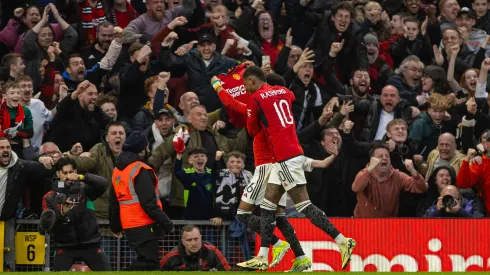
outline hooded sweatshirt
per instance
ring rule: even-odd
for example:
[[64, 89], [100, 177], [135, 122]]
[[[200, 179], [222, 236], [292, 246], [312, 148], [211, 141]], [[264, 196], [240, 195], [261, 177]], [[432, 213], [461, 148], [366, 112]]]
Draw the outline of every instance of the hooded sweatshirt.
[[483, 30], [473, 28], [468, 40], [466, 44], [470, 50], [471, 50], [476, 53], [478, 52], [487, 36], [486, 32]]
[[399, 206], [399, 196], [402, 189], [408, 192], [415, 193], [423, 193], [427, 191], [428, 187], [423, 177], [419, 174], [415, 177], [411, 177], [391, 167], [389, 176], [382, 181], [378, 180], [373, 173], [371, 173], [365, 168], [358, 173], [352, 185], [352, 191], [357, 192], [357, 204], [354, 211], [354, 217], [359, 217], [363, 218], [372, 217], [397, 217]]
[[9, 164], [5, 167], [0, 167], [0, 213], [2, 213], [6, 198], [7, 181], [8, 177], [8, 170], [17, 162], [18, 158], [17, 154], [13, 151], [11, 151], [12, 156]]

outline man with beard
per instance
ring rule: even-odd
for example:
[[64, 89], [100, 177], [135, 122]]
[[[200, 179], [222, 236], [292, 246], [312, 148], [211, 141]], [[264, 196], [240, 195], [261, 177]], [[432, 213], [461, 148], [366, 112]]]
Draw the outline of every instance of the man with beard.
[[111, 43], [115, 39], [114, 29], [114, 25], [108, 21], [103, 22], [98, 24], [96, 34], [96, 41], [89, 48], [83, 49], [80, 53], [86, 67], [88, 68], [92, 68], [99, 62], [100, 62], [107, 52]]
[[[104, 177], [109, 180], [112, 180], [112, 172], [115, 166], [116, 159], [122, 151], [122, 147], [126, 138], [125, 130], [123, 124], [117, 121], [113, 121], [108, 123], [105, 134], [104, 141], [98, 143], [91, 148], [89, 152], [82, 153], [79, 157], [72, 154], [66, 154], [66, 156], [75, 160], [79, 171], [84, 173], [89, 172]], [[109, 188], [107, 188], [106, 192], [95, 201], [95, 211], [97, 218], [104, 219], [108, 219], [109, 217], [108, 213], [109, 197]]]
[[316, 71], [324, 65], [324, 58], [326, 54], [331, 48], [332, 43], [339, 42], [344, 40], [344, 44], [342, 51], [338, 51], [339, 59], [347, 61], [338, 63], [338, 72], [341, 82], [347, 80], [351, 72], [356, 68], [368, 68], [366, 52], [366, 48], [363, 42], [363, 35], [358, 26], [352, 19], [354, 14], [354, 7], [348, 2], [342, 1], [333, 7], [331, 13], [330, 11], [318, 13], [317, 11], [307, 10], [309, 5], [314, 6], [314, 4], [310, 4], [312, 0], [299, 1], [295, 8], [298, 19], [316, 27], [315, 33], [309, 43], [309, 48], [314, 50], [315, 54], [315, 61]]
[[[151, 152], [155, 151], [162, 143], [167, 142], [169, 137], [174, 134], [175, 119], [171, 111], [165, 109], [161, 109], [156, 112], [154, 122], [149, 129], [144, 132], [148, 139]], [[159, 168], [155, 168], [158, 179], [158, 188], [161, 201], [164, 207], [169, 204], [170, 198], [170, 193], [173, 174], [172, 161], [169, 157]]]
[[170, 33], [163, 41], [160, 56], [166, 71], [175, 70], [185, 70], [188, 75], [188, 89], [195, 92], [198, 96], [199, 102], [205, 106], [209, 113], [222, 107], [219, 98], [211, 85], [210, 81], [211, 77], [225, 72], [237, 65], [237, 61], [223, 56], [216, 51], [216, 37], [212, 29], [204, 28], [198, 34], [198, 43], [197, 50], [194, 50], [182, 56], [172, 56], [170, 50], [169, 45], [178, 39], [178, 35], [174, 32]]
[[357, 204], [354, 213], [354, 217], [366, 218], [371, 217], [397, 217], [398, 211], [400, 191], [404, 190], [415, 193], [423, 193], [427, 191], [428, 187], [424, 179], [414, 167], [412, 160], [407, 159], [404, 163], [406, 168], [410, 173], [410, 176], [393, 168], [391, 162], [389, 150], [387, 146], [381, 142], [375, 142], [370, 153], [371, 158], [367, 167], [358, 173], [352, 185], [352, 191], [357, 192]]
[[39, 149], [42, 143], [42, 139], [44, 135], [45, 129], [45, 123], [51, 121], [53, 117], [52, 112], [46, 108], [44, 104], [41, 100], [33, 98], [33, 86], [32, 79], [28, 76], [22, 76], [17, 79], [19, 84], [21, 95], [20, 102], [23, 106], [28, 107], [31, 112], [33, 120], [33, 136], [31, 139], [31, 145], [35, 148]]
[[418, 57], [414, 55], [412, 55], [405, 58], [401, 63], [399, 69], [399, 74], [395, 74], [387, 81], [386, 85], [390, 85], [394, 86], [397, 90], [401, 98], [406, 100], [413, 106], [418, 106], [417, 95], [421, 93], [420, 82], [423, 73], [424, 65]]
[[422, 174], [424, 174], [427, 181], [434, 170], [434, 169], [442, 165], [451, 166], [457, 174], [458, 173], [465, 157], [465, 155], [461, 153], [457, 150], [456, 141], [455, 137], [449, 133], [444, 133], [439, 136], [437, 148], [430, 152], [430, 154], [428, 155], [426, 163], [423, 163], [424, 158], [420, 155], [414, 155], [414, 162], [418, 170]]
[[15, 152], [12, 151], [9, 140], [5, 137], [0, 137], [0, 221], [7, 221], [15, 217], [18, 204], [25, 187], [29, 184], [38, 184], [39, 180], [51, 176], [54, 172], [54, 170], [47, 170], [52, 169], [53, 159], [50, 157], [41, 157], [38, 162], [28, 161], [20, 159]]
[[371, 142], [375, 140], [381, 140], [386, 133], [386, 127], [390, 121], [396, 118], [404, 119], [409, 125], [413, 119], [418, 116], [419, 112], [417, 108], [409, 106], [408, 102], [401, 100], [397, 88], [391, 85], [388, 85], [383, 88], [379, 102], [377, 101], [369, 102], [365, 100], [357, 102], [355, 106], [357, 116], [366, 116], [364, 127], [361, 134], [360, 140], [363, 141]]
[[60, 102], [57, 108], [57, 113], [54, 117], [47, 134], [46, 139], [53, 142], [58, 145], [63, 152], [70, 150], [74, 144], [81, 143], [83, 148], [90, 148], [96, 144], [100, 139], [101, 133], [111, 119], [95, 104], [98, 94], [96, 86], [86, 80], [79, 84], [76, 90]]
[[318, 87], [313, 79], [314, 70], [311, 58], [313, 58], [313, 51], [305, 50], [293, 68], [288, 70], [284, 76], [284, 80], [286, 81], [286, 86], [294, 93], [296, 100], [292, 104], [293, 117], [296, 124], [296, 130], [299, 131], [308, 125], [314, 120], [318, 119], [321, 115], [323, 102], [319, 87]]
[[72, 54], [69, 58], [66, 70], [63, 74], [64, 81], [68, 87], [68, 92], [71, 92], [75, 90], [78, 84], [85, 80], [88, 80], [98, 86], [100, 85], [103, 76], [111, 70], [115, 64], [122, 48], [122, 29], [116, 26], [113, 30], [115, 38], [110, 44], [107, 51], [102, 59], [94, 67], [90, 67], [87, 71], [84, 61], [80, 55], [76, 54]]
[[196, 7], [195, 0], [184, 0], [182, 5], [168, 10], [165, 9], [165, 0], [146, 0], [146, 13], [141, 15], [129, 23], [129, 24], [124, 30], [124, 44], [130, 44], [135, 42], [138, 40], [143, 43], [147, 41], [151, 41], [153, 36], [157, 34], [160, 30], [164, 28], [173, 20], [178, 16], [189, 15], [193, 12]]

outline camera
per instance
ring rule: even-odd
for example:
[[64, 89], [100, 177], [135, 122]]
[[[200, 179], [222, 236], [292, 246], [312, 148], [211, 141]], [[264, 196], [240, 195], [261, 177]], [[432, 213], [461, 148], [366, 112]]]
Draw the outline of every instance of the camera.
[[450, 195], [445, 195], [442, 199], [442, 203], [445, 208], [452, 208], [456, 206], [456, 201], [454, 197]]
[[57, 204], [61, 204], [65, 203], [67, 198], [70, 198], [71, 201], [76, 202], [78, 201], [80, 196], [82, 187], [80, 181], [72, 181], [67, 183], [56, 178], [53, 182], [52, 189], [57, 192], [56, 200]]

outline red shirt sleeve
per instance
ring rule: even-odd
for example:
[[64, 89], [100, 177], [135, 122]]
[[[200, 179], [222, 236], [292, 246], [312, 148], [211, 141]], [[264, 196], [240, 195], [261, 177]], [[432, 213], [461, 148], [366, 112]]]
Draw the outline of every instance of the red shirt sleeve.
[[260, 122], [259, 115], [259, 109], [256, 102], [253, 97], [251, 97], [247, 106], [247, 129], [250, 135], [252, 136], [256, 136], [262, 129]]

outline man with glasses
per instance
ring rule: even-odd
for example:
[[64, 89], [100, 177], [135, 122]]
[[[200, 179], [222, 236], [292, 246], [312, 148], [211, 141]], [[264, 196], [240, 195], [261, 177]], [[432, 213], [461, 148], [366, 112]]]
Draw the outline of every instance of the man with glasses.
[[421, 90], [420, 83], [423, 73], [424, 65], [418, 57], [414, 55], [412, 55], [405, 58], [402, 62], [399, 68], [399, 74], [396, 74], [387, 81], [387, 85], [392, 85], [397, 88], [400, 97], [406, 100], [413, 106], [418, 106], [417, 95], [419, 95]]

